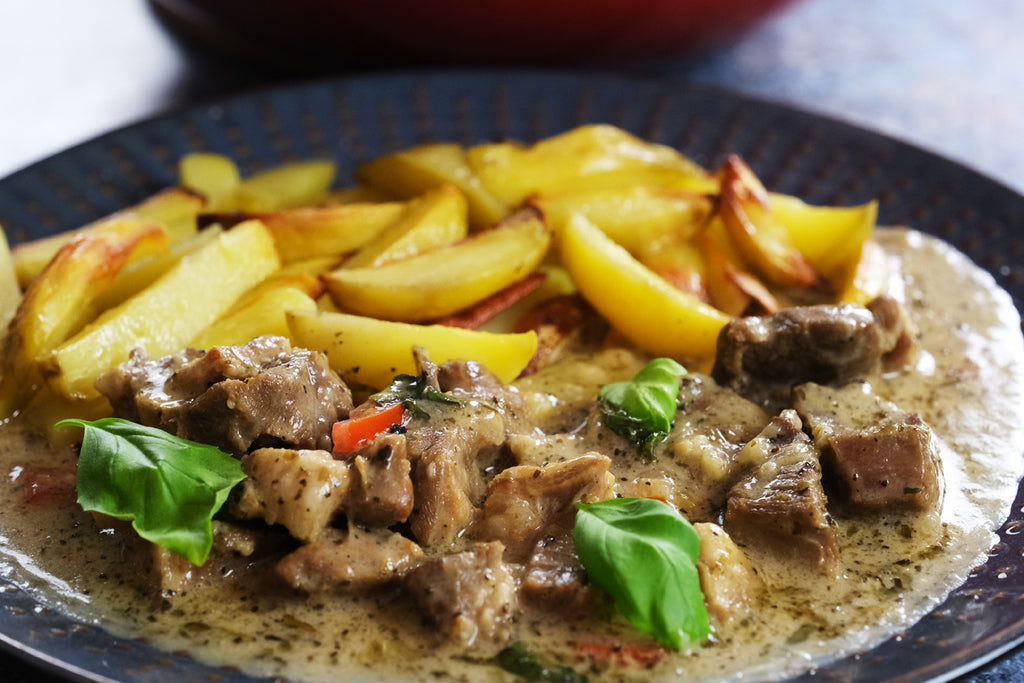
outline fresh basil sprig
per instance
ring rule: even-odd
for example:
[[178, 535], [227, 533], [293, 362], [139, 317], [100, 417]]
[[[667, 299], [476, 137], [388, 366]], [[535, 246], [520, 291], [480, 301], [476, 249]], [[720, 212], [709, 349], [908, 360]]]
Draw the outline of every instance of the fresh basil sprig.
[[699, 538], [690, 523], [669, 505], [658, 500], [641, 498], [616, 498], [589, 504], [579, 503], [573, 536], [576, 552], [591, 581], [611, 595], [619, 609], [640, 632], [653, 636], [663, 645], [679, 651], [685, 643], [701, 641], [710, 633], [709, 621], [696, 567], [700, 544]]
[[141, 537], [176, 552], [198, 566], [205, 562], [212, 547], [212, 517], [224, 503], [231, 489], [246, 477], [238, 460], [214, 447], [186, 440], [160, 430], [117, 418], [104, 418], [93, 422], [77, 419], [61, 420], [56, 427], [80, 426], [85, 429], [78, 466], [77, 490], [79, 503], [83, 509], [102, 513], [123, 520], [129, 520]]
[[526, 649], [522, 644], [517, 642], [499, 652], [496, 658], [498, 665], [503, 669], [527, 681], [543, 683], [587, 683], [587, 677], [581, 674], [570, 667], [549, 664], [544, 662], [533, 653]]
[[601, 389], [598, 399], [605, 424], [614, 432], [636, 445], [643, 456], [650, 457], [654, 449], [669, 433], [675, 412], [681, 377], [687, 374], [687, 370], [674, 360], [667, 358], [658, 358], [651, 361], [629, 381], [610, 384]]
[[429, 418], [429, 413], [420, 406], [420, 402], [427, 401], [438, 403], [457, 405], [463, 405], [463, 401], [450, 394], [436, 390], [428, 385], [426, 372], [417, 375], [401, 374], [396, 376], [388, 387], [370, 397], [379, 406], [389, 405], [401, 402], [415, 416], [425, 419]]

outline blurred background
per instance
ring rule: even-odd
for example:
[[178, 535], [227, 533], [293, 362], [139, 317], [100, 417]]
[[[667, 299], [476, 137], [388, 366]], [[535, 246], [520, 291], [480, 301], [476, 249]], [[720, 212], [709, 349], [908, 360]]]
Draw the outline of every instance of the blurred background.
[[[0, 177], [86, 138], [167, 110], [264, 85], [347, 73], [445, 66], [581, 69], [709, 84], [796, 106], [903, 139], [975, 168], [1019, 191], [1024, 191], [1024, 40], [1024, 4], [1018, 0], [976, 0], [956, 3], [931, 0], [686, 0], [589, 0], [494, 0], [488, 3], [448, 0], [431, 3], [379, 0], [369, 3], [296, 0], [286, 3], [222, 0], [92, 0], [88, 2], [0, 0], [0, 93]], [[491, 20], [489, 30], [469, 26]], [[617, 6], [629, 7], [625, 18]]]
[[[0, 178], [95, 135], [171, 110], [262, 87], [330, 76], [440, 67], [529, 68], [587, 71], [710, 85], [804, 109], [910, 142], [973, 168], [1018, 191], [1024, 192], [1024, 8], [1023, 0], [974, 0], [967, 2], [913, 0], [436, 0], [432, 4], [402, 0], [341, 1], [123, 0], [0, 0]], [[1018, 652], [962, 679], [974, 683], [1024, 680], [1024, 655]], [[0, 655], [0, 680], [40, 680], [33, 671]], [[488, 29], [468, 27], [465, 21], [492, 21]], [[463, 24], [442, 13], [451, 4]], [[508, 12], [502, 17], [476, 16], [481, 12]], [[696, 11], [681, 15], [680, 7], [693, 3]], [[616, 4], [630, 9], [623, 17]]]

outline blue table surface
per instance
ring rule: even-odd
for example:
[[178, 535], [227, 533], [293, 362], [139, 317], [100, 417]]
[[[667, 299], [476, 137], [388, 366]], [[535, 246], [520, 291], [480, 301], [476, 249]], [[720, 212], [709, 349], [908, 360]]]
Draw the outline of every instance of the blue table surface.
[[[829, 116], [912, 143], [977, 170], [1024, 194], [1024, 4], [1021, 0], [976, 0], [956, 3], [931, 0], [800, 0], [732, 43], [710, 51], [645, 60], [553, 65], [714, 85]], [[263, 85], [281, 83], [311, 75], [292, 70], [278, 72], [183, 42], [146, 3], [121, 0], [34, 0], [30, 2], [0, 2], [0, 90], [5, 96], [0, 111], [0, 177], [87, 138], [171, 109]], [[1016, 651], [959, 680], [972, 683], [1024, 681], [1024, 652]], [[38, 670], [0, 655], [0, 679], [19, 682], [45, 680]]]

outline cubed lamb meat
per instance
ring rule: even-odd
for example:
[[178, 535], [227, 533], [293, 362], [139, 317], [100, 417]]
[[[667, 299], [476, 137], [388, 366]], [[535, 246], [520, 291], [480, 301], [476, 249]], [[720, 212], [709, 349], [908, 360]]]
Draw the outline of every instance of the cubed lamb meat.
[[313, 541], [330, 524], [346, 500], [352, 477], [349, 463], [335, 460], [329, 451], [265, 448], [256, 450], [242, 458], [242, 468], [247, 475], [232, 503], [231, 510], [236, 517], [243, 519], [263, 519], [269, 524], [282, 524], [294, 538], [304, 541]]
[[414, 494], [405, 434], [387, 434], [380, 436], [359, 451], [348, 456], [352, 474], [352, 481], [344, 505], [344, 510], [350, 520], [360, 524], [386, 526], [406, 521], [412, 512], [414, 501]]
[[693, 525], [700, 539], [700, 550], [696, 565], [700, 579], [701, 590], [710, 616], [721, 625], [744, 618], [750, 611], [754, 601], [765, 591], [764, 583], [742, 549], [738, 547], [719, 525], [707, 522], [700, 522]]
[[333, 590], [349, 591], [370, 589], [398, 580], [415, 567], [423, 558], [423, 553], [417, 544], [397, 533], [384, 529], [364, 529], [350, 524], [348, 530], [327, 529], [313, 542], [300, 547], [280, 560], [275, 569], [277, 575], [290, 587], [309, 593]]
[[724, 522], [726, 530], [741, 546], [789, 561], [804, 563], [827, 574], [834, 574], [838, 568], [839, 548], [834, 522], [827, 510], [827, 499], [821, 484], [821, 472], [818, 452], [810, 438], [801, 431], [802, 424], [794, 411], [788, 410], [772, 420], [762, 433], [748, 444], [740, 454], [740, 461], [751, 466], [751, 472], [729, 490]]
[[941, 467], [930, 427], [916, 414], [907, 413], [894, 404], [875, 395], [868, 382], [854, 382], [838, 389], [811, 383], [794, 388], [794, 406], [810, 429], [822, 453], [822, 466], [831, 497], [857, 512], [888, 508], [924, 510], [935, 509], [942, 497]]
[[544, 535], [536, 544], [526, 564], [519, 591], [523, 602], [538, 608], [555, 611], [564, 616], [581, 615], [588, 613], [594, 604], [596, 594], [576, 553], [570, 529], [562, 529], [550, 535]]
[[577, 502], [589, 503], [613, 497], [614, 476], [609, 472], [610, 458], [596, 453], [590, 453], [568, 461], [540, 467], [521, 465], [508, 468], [496, 475], [488, 485], [483, 517], [473, 531], [474, 536], [483, 540], [500, 540], [505, 546], [506, 560], [518, 562], [527, 558], [540, 538], [559, 529], [571, 529], [574, 522]]
[[329, 449], [332, 423], [347, 416], [352, 407], [351, 392], [319, 352], [292, 348], [284, 337], [261, 336], [242, 346], [215, 347], [206, 352], [190, 349], [152, 361], [141, 348], [134, 351], [127, 362], [97, 378], [96, 388], [111, 401], [115, 415], [164, 430], [181, 437], [212, 444], [230, 453], [243, 454], [255, 446], [288, 446], [296, 448]]
[[428, 621], [439, 630], [448, 642], [481, 656], [493, 655], [512, 640], [519, 611], [515, 578], [502, 559], [504, 548], [500, 541], [473, 545], [464, 551], [425, 561], [410, 572], [404, 579], [405, 587]]
[[910, 343], [902, 333], [905, 328], [896, 302], [887, 299], [873, 304], [879, 318], [868, 308], [848, 304], [794, 307], [783, 309], [770, 316], [737, 318], [728, 323], [719, 334], [712, 376], [719, 382], [746, 397], [773, 410], [787, 406], [792, 386], [806, 382], [840, 385], [867, 377], [883, 367], [883, 356], [894, 353], [886, 367], [890, 370], [896, 358], [908, 358], [909, 351], [896, 352], [897, 346]]

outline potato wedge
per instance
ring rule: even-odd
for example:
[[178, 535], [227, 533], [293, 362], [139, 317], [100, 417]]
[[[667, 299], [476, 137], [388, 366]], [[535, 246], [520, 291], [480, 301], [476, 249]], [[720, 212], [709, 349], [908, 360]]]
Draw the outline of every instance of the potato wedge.
[[566, 268], [587, 301], [606, 318], [615, 329], [638, 346], [654, 354], [683, 358], [705, 358], [714, 355], [718, 333], [730, 317], [696, 298], [675, 288], [643, 265], [586, 219], [578, 215], [571, 219], [562, 236], [562, 257]]
[[712, 212], [712, 202], [707, 196], [687, 190], [659, 187], [637, 186], [573, 193], [543, 194], [532, 197], [527, 202], [541, 210], [550, 226], [558, 233], [574, 213], [580, 213], [633, 255], [641, 259], [667, 245], [687, 240], [700, 229]]
[[289, 336], [289, 330], [286, 319], [286, 313], [291, 312], [312, 314], [317, 311], [316, 301], [304, 291], [296, 287], [288, 286], [278, 286], [263, 288], [257, 286], [259, 292], [247, 297], [244, 305], [237, 306], [209, 326], [190, 342], [188, 346], [208, 350], [214, 346], [241, 345], [258, 336], [268, 335]]
[[179, 350], [222, 314], [246, 291], [281, 267], [272, 238], [262, 223], [251, 220], [219, 235], [214, 241], [184, 258], [154, 283], [116, 308], [108, 310], [74, 337], [39, 359], [43, 375], [56, 392], [69, 398], [89, 399], [98, 395], [92, 383], [97, 376], [126, 360], [131, 350], [142, 346], [150, 355], [159, 356]]
[[861, 256], [861, 248], [873, 232], [877, 221], [878, 201], [872, 201], [862, 205], [849, 207], [811, 206], [796, 197], [777, 194], [769, 194], [769, 204], [778, 221], [785, 227], [795, 247], [826, 277], [841, 291], [849, 274], [854, 271]]
[[779, 307], [778, 302], [762, 282], [730, 260], [709, 233], [704, 233], [697, 238], [705, 264], [704, 276], [709, 302], [718, 309], [732, 316], [751, 315], [758, 315], [775, 312]]
[[509, 206], [517, 206], [531, 195], [542, 193], [565, 193], [620, 188], [626, 186], [649, 185], [692, 189], [698, 192], [716, 192], [715, 180], [696, 164], [673, 148], [644, 141], [618, 128], [608, 125], [586, 125], [540, 141], [528, 147], [512, 142], [490, 143], [469, 148], [466, 152], [470, 167], [480, 179], [485, 189]]
[[125, 221], [156, 223], [165, 229], [170, 244], [176, 243], [195, 233], [197, 229], [196, 218], [204, 205], [204, 199], [181, 188], [169, 188], [132, 207], [122, 210], [77, 229], [56, 234], [37, 240], [16, 245], [12, 250], [19, 283], [23, 289], [36, 276], [63, 245], [82, 232], [101, 232], [112, 230], [116, 232], [123, 228]]
[[515, 282], [534, 270], [544, 257], [551, 243], [551, 232], [535, 211], [525, 211], [515, 215], [495, 228], [477, 233], [458, 243], [437, 248], [400, 261], [394, 261], [376, 268], [338, 269], [323, 276], [328, 292], [341, 309], [364, 315], [391, 320], [414, 322], [434, 319], [457, 312]]
[[[358, 184], [352, 186], [340, 188], [329, 192], [319, 204], [323, 206], [333, 206], [357, 203], [382, 203], [402, 199], [403, 195], [386, 191], [369, 185]], [[419, 193], [413, 193], [409, 198]]]
[[360, 166], [356, 172], [356, 177], [371, 187], [378, 188], [399, 197], [412, 198], [440, 185], [451, 184], [458, 188], [467, 199], [469, 223], [476, 229], [487, 227], [499, 221], [509, 212], [510, 206], [487, 191], [469, 165], [464, 148], [454, 143], [438, 143], [418, 146], [375, 159]]
[[414, 325], [340, 313], [323, 312], [318, 314], [288, 313], [287, 318], [292, 342], [299, 346], [325, 352], [331, 366], [347, 381], [377, 388], [385, 387], [397, 374], [414, 374], [417, 370], [411, 348], [416, 345], [424, 347], [434, 362], [441, 363], [453, 359], [476, 359], [506, 383], [515, 379], [526, 366], [536, 349], [536, 335], [532, 332], [513, 334], [495, 334], [438, 325]]
[[447, 184], [426, 191], [421, 197], [409, 201], [405, 213], [344, 262], [344, 268], [376, 267], [391, 261], [403, 259], [433, 248], [453, 243], [465, 238], [468, 234], [467, 205], [464, 195], [454, 185]]
[[235, 193], [241, 182], [240, 174], [237, 166], [233, 160], [224, 155], [206, 152], [196, 152], [184, 155], [179, 162], [179, 184], [206, 198], [205, 211], [222, 211], [233, 201]]
[[325, 197], [337, 173], [337, 166], [333, 161], [319, 160], [311, 160], [284, 164], [245, 179], [237, 187], [230, 201], [225, 200], [227, 209], [248, 212], [267, 212], [315, 204]]
[[3, 377], [0, 389], [0, 413], [4, 418], [22, 406], [39, 385], [41, 378], [36, 357], [52, 350], [86, 325], [97, 314], [97, 302], [135, 251], [141, 248], [158, 248], [166, 245], [166, 234], [159, 226], [131, 221], [119, 221], [124, 224], [123, 237], [112, 231], [82, 233], [63, 246], [38, 276], [30, 284], [20, 302], [10, 323], [8, 334], [4, 341]]
[[750, 267], [771, 284], [776, 286], [796, 289], [817, 287], [823, 285], [823, 278], [811, 262], [797, 249], [786, 228], [772, 211], [765, 188], [745, 163], [738, 156], [732, 155], [724, 163], [720, 172], [721, 184], [719, 214], [732, 242]]
[[372, 241], [403, 216], [407, 209], [407, 203], [394, 201], [385, 203], [356, 203], [333, 206], [315, 207], [303, 207], [263, 213], [241, 214], [246, 217], [260, 220], [272, 234], [283, 262], [287, 264], [329, 255], [337, 257], [354, 252]]

